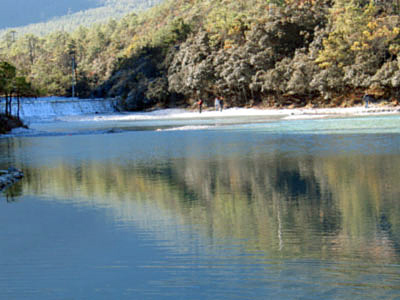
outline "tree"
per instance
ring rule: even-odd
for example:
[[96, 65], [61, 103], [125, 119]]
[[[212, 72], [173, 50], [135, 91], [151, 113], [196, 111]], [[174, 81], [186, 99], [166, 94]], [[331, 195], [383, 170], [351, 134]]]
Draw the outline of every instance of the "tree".
[[6, 101], [5, 114], [9, 117], [12, 113], [11, 108], [12, 94], [14, 87], [14, 82], [16, 74], [16, 69], [14, 66], [7, 62], [0, 62], [0, 94], [4, 95]]
[[35, 36], [31, 34], [29, 34], [24, 37], [24, 38], [26, 45], [27, 51], [28, 49], [29, 59], [29, 60], [32, 66], [36, 57], [36, 54], [39, 42], [39, 39]]
[[14, 44], [16, 40], [16, 31], [14, 30], [10, 30], [5, 34], [4, 39], [5, 41], [8, 49], [12, 46], [13, 42]]
[[15, 67], [9, 63], [4, 61], [0, 63], [0, 95], [4, 95], [6, 102], [5, 112], [6, 116], [12, 116], [12, 100], [13, 94], [17, 99], [17, 116], [19, 119], [20, 107], [20, 97], [29, 97], [36, 96], [36, 93], [32, 87], [30, 83], [28, 83], [25, 77], [21, 76], [17, 76], [17, 71]]
[[32, 87], [30, 83], [27, 82], [25, 77], [21, 76], [19, 76], [15, 78], [15, 95], [17, 98], [17, 116], [19, 119], [20, 111], [20, 98], [23, 97], [29, 97], [36, 96], [36, 94]]

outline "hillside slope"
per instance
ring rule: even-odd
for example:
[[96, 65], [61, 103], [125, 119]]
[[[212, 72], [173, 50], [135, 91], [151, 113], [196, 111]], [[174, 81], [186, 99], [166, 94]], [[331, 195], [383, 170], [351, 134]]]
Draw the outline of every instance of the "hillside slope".
[[[70, 95], [72, 82], [77, 82], [76, 90], [80, 97], [119, 97], [122, 109], [139, 110], [157, 106], [192, 105], [200, 98], [211, 106], [216, 95], [224, 97], [228, 106], [247, 106], [258, 105], [278, 107], [287, 106], [335, 106], [361, 103], [361, 95], [368, 93], [379, 99], [385, 99], [398, 104], [400, 81], [400, 9], [397, 5], [397, 0], [381, 2], [362, 0], [169, 0], [141, 14], [131, 14], [118, 21], [114, 21], [87, 29], [81, 28], [71, 33], [63, 31], [53, 33], [42, 38], [30, 34], [14, 41], [6, 40], [0, 45], [0, 58], [12, 62], [43, 94]], [[76, 76], [72, 78], [72, 59], [77, 67]]]
[[61, 0], [40, 0], [38, 6], [38, 1], [30, 0], [2, 0], [6, 1], [0, 11], [0, 38], [5, 36], [8, 31], [15, 31], [17, 36], [22, 36], [30, 33], [41, 36], [60, 30], [70, 32], [81, 26], [87, 27], [97, 23], [106, 23], [110, 18], [119, 19], [131, 12], [140, 12], [161, 2], [163, 0]]

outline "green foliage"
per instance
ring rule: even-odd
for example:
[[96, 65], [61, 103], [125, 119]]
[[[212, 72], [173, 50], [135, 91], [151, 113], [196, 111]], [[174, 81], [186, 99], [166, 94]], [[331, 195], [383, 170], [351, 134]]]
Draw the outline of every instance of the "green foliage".
[[341, 67], [350, 63], [355, 58], [355, 53], [351, 51], [352, 44], [356, 42], [359, 34], [366, 26], [370, 15], [363, 13], [362, 9], [355, 5], [353, 1], [348, 2], [336, 1], [331, 13], [330, 25], [332, 29], [327, 36], [323, 43], [324, 47], [317, 60], [321, 67], [329, 67], [333, 65], [337, 65]]
[[321, 68], [325, 69], [324, 74], [335, 73], [340, 69], [342, 84], [336, 81], [337, 87], [347, 88], [354, 89], [360, 88], [367, 90], [374, 86], [378, 86], [388, 88], [393, 88], [390, 83], [391, 79], [387, 78], [388, 74], [395, 74], [391, 71], [386, 72], [386, 68], [391, 65], [390, 61], [396, 58], [400, 50], [400, 18], [396, 15], [388, 15], [388, 12], [393, 11], [387, 5], [383, 6], [372, 1], [336, 1], [330, 13], [330, 23], [327, 29], [329, 31], [323, 41], [323, 48], [320, 52], [316, 61]]
[[[161, 4], [141, 14], [130, 14], [119, 20], [114, 20], [87, 28], [82, 26], [72, 32], [58, 31], [42, 37], [30, 34], [19, 38], [10, 30], [0, 44], [0, 58], [11, 62], [17, 67], [19, 75], [25, 76], [32, 86], [46, 94], [70, 95], [72, 81], [77, 83], [76, 90], [79, 96], [119, 97], [123, 100], [125, 108], [138, 110], [156, 105], [190, 104], [199, 96], [210, 102], [216, 95], [225, 96], [227, 105], [251, 105], [260, 103], [277, 106], [294, 104], [303, 105], [313, 101], [322, 105], [332, 105], [333, 97], [338, 94], [366, 91], [372, 89], [384, 91], [381, 95], [394, 96], [400, 83], [400, 65], [397, 60], [400, 49], [400, 18], [397, 14], [397, 1], [389, 1], [385, 5], [365, 0], [284, 0], [280, 1], [252, 0], [166, 0]], [[72, 69], [72, 60], [76, 66], [76, 73]]]
[[31, 85], [27, 81], [25, 77], [21, 76], [17, 76], [17, 71], [16, 67], [9, 63], [5, 61], [0, 61], [0, 96], [3, 96], [5, 99], [5, 109], [4, 114], [8, 117], [12, 115], [12, 100], [13, 96], [18, 98], [26, 96], [31, 96], [36, 94]]
[[181, 18], [176, 18], [172, 22], [155, 33], [150, 44], [154, 47], [167, 47], [176, 43], [182, 42], [186, 39], [189, 34], [191, 30], [190, 25], [185, 23], [185, 21]]
[[13, 92], [14, 88], [14, 84], [16, 73], [16, 69], [14, 66], [7, 62], [0, 62], [0, 94], [1, 94], [7, 97]]

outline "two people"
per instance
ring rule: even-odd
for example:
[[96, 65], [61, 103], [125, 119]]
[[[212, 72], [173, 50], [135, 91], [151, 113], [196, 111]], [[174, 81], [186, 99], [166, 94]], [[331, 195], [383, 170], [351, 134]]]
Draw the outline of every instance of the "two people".
[[[220, 111], [222, 112], [224, 104], [224, 101], [222, 97], [216, 97], [214, 102], [215, 108], [216, 111]], [[199, 113], [202, 113], [203, 100], [201, 99], [200, 98], [197, 102], [198, 107], [199, 111]]]

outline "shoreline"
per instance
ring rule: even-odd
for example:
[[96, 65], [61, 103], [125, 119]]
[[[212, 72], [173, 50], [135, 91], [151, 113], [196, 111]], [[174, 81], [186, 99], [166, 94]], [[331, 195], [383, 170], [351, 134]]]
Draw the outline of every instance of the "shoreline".
[[312, 108], [308, 107], [296, 108], [271, 108], [259, 107], [243, 108], [237, 107], [225, 108], [222, 112], [216, 111], [213, 107], [203, 108], [202, 113], [199, 113], [197, 108], [168, 108], [156, 109], [151, 111], [137, 112], [122, 112], [121, 119], [132, 119], [140, 120], [149, 118], [156, 119], [167, 119], [203, 118], [226, 117], [264, 117], [280, 117], [286, 119], [308, 119], [323, 118], [346, 117], [359, 116], [400, 114], [400, 106], [392, 106], [388, 105], [372, 104], [367, 107], [363, 106], [322, 108]]
[[367, 107], [363, 106], [344, 107], [324, 108], [302, 108], [286, 109], [289, 113], [289, 118], [300, 118], [303, 116], [304, 118], [311, 117], [318, 117], [322, 118], [327, 117], [346, 117], [357, 116], [376, 115], [400, 114], [400, 106], [393, 106], [372, 104]]
[[[267, 122], [289, 122], [287, 123], [298, 121], [340, 119], [352, 122], [357, 123], [356, 119], [366, 117], [393, 116], [397, 125], [400, 120], [400, 106], [378, 104], [374, 103], [367, 108], [361, 105], [350, 107], [316, 108], [307, 107], [295, 108], [271, 108], [263, 107], [241, 108], [226, 108], [221, 112], [216, 110], [211, 106], [204, 109], [201, 114], [195, 106], [188, 108], [159, 108], [151, 111], [131, 112], [117, 112], [113, 111], [101, 113], [94, 113], [53, 117], [37, 117], [29, 123], [29, 129], [19, 128], [13, 130], [8, 134], [0, 135], [0, 138], [68, 135], [87, 134], [104, 134], [143, 130], [158, 131], [187, 130], [198, 130], [238, 124], [256, 124]], [[390, 117], [387, 124], [392, 122]], [[399, 128], [396, 124], [395, 128]]]
[[6, 134], [12, 131], [13, 129], [18, 128], [27, 128], [27, 126], [21, 121], [23, 120], [16, 118], [18, 117], [11, 116], [7, 116], [3, 114], [0, 114], [0, 134]]
[[[159, 107], [154, 107], [150, 109], [141, 111], [118, 111], [110, 107], [104, 110], [95, 107], [92, 110], [79, 112], [74, 111], [70, 113], [58, 114], [58, 111], [49, 113], [45, 111], [39, 112], [39, 115], [35, 114], [26, 116], [22, 114], [21, 118], [23, 122], [36, 122], [44, 119], [55, 120], [72, 119], [75, 117], [91, 117], [95, 115], [94, 120], [121, 119], [131, 120], [154, 119], [158, 118], [161, 119], [176, 118], [180, 119], [191, 118], [210, 118], [251, 116], [280, 118], [291, 119], [301, 119], [343, 117], [362, 115], [394, 114], [400, 113], [400, 104], [392, 102], [382, 101], [380, 102], [370, 103], [368, 108], [361, 104], [358, 104], [354, 106], [320, 107], [305, 106], [299, 107], [288, 106], [284, 107], [275, 107], [259, 105], [248, 107], [225, 107], [222, 112], [216, 111], [213, 105], [203, 106], [203, 112], [199, 114], [197, 103], [187, 107], [187, 106], [171, 108]], [[43, 104], [54, 100], [64, 104], [70, 101], [91, 101], [91, 99], [74, 99], [59, 97], [48, 97], [40, 99]]]

